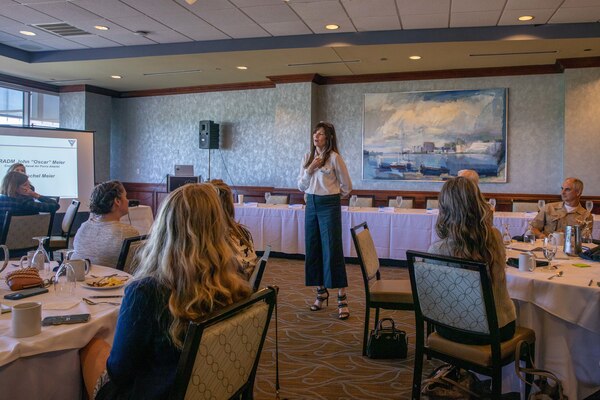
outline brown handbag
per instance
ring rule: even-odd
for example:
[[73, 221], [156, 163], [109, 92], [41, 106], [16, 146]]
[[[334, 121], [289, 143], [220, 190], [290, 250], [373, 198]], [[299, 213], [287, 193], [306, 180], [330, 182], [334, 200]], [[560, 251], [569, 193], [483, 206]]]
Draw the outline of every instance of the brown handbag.
[[28, 288], [37, 287], [43, 286], [43, 281], [39, 274], [38, 269], [29, 267], [31, 268], [26, 268], [18, 269], [7, 274], [6, 277], [6, 281], [11, 291], [20, 290]]

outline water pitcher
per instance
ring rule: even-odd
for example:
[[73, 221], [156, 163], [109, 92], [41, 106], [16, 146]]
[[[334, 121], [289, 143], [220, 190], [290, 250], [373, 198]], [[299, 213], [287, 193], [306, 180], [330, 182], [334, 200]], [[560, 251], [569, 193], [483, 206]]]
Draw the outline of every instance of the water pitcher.
[[565, 232], [564, 253], [571, 256], [577, 256], [582, 251], [581, 244], [581, 227], [578, 225], [567, 225], [565, 228]]

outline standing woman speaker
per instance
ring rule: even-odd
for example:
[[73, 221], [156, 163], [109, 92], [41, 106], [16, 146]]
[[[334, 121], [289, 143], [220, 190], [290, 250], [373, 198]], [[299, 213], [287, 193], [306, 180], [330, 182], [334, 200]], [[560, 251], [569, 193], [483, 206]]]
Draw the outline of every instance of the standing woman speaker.
[[310, 152], [304, 156], [298, 179], [298, 188], [306, 194], [305, 231], [305, 285], [317, 287], [316, 301], [310, 307], [311, 312], [321, 310], [329, 297], [328, 287], [338, 289], [338, 318], [344, 320], [350, 317], [346, 293], [347, 281], [342, 242], [341, 207], [340, 199], [348, 196], [352, 189], [352, 183], [346, 166], [338, 151], [335, 128], [331, 123], [319, 122], [313, 130]]

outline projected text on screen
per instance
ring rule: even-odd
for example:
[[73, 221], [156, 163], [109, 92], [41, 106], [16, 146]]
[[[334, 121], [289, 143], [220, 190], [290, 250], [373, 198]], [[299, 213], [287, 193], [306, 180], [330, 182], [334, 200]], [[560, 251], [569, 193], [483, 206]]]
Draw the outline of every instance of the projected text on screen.
[[36, 192], [45, 195], [59, 196], [63, 198], [78, 198], [77, 153], [77, 139], [40, 137], [14, 136], [0, 136], [0, 173], [4, 176], [10, 166], [14, 163], [20, 163], [24, 164], [31, 183], [35, 186]]

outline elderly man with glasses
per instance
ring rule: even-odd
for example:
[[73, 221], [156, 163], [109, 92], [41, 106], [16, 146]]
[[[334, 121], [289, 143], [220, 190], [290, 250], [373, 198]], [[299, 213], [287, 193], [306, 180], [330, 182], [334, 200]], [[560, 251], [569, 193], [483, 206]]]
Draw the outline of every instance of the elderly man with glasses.
[[562, 201], [548, 204], [542, 209], [530, 223], [532, 232], [539, 238], [543, 238], [555, 232], [564, 232], [566, 225], [587, 225], [591, 230], [593, 223], [593, 216], [580, 204], [580, 200], [583, 190], [583, 182], [579, 179], [570, 177], [565, 179], [561, 188], [561, 195]]

